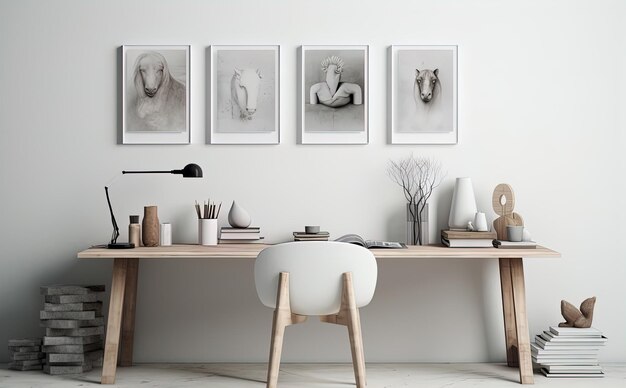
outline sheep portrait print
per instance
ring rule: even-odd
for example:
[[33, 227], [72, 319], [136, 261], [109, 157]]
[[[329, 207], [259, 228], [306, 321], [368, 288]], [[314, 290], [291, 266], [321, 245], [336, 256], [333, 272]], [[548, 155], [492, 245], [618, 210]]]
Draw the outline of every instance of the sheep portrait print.
[[300, 139], [302, 144], [368, 144], [368, 46], [301, 46], [301, 106]]
[[190, 46], [123, 46], [122, 52], [123, 58], [122, 102], [123, 120], [122, 136], [124, 144], [186, 144], [190, 142], [189, 91], [190, 79]]
[[211, 144], [279, 144], [279, 74], [280, 51], [279, 46], [210, 46], [210, 68], [207, 76], [210, 81], [211, 94], [207, 108], [210, 112], [210, 128], [207, 128], [207, 138]]
[[390, 58], [392, 75], [391, 84], [391, 110], [390, 119], [391, 143], [398, 144], [455, 144], [457, 140], [457, 46], [391, 46]]

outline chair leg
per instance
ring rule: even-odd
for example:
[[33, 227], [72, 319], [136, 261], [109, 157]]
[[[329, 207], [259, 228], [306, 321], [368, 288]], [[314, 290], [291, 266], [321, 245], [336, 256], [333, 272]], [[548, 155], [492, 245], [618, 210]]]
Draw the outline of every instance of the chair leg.
[[306, 316], [292, 314], [289, 299], [289, 273], [281, 272], [279, 278], [279, 283], [277, 291], [277, 300], [273, 320], [268, 370], [267, 381], [267, 388], [276, 388], [278, 378], [285, 328], [290, 325], [306, 321]]
[[342, 300], [340, 314], [345, 319], [348, 330], [352, 356], [356, 384], [357, 388], [366, 388], [366, 378], [364, 354], [360, 320], [359, 311], [357, 307], [353, 287], [352, 274], [348, 272], [343, 274], [343, 283]]
[[356, 302], [353, 285], [352, 273], [347, 272], [343, 274], [343, 283], [341, 303], [340, 309], [338, 313], [319, 317], [322, 322], [342, 325], [347, 326], [349, 335], [354, 371], [357, 388], [366, 388], [366, 378], [364, 354], [359, 311], [356, 306]]

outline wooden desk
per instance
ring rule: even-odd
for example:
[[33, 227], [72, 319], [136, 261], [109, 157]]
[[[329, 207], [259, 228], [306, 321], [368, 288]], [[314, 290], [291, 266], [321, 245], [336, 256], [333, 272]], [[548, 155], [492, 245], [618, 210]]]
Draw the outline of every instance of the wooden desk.
[[[100, 248], [91, 248], [78, 253], [78, 259], [114, 259], [104, 357], [101, 384], [114, 384], [121, 336], [121, 351], [119, 361], [120, 366], [132, 366], [138, 269], [139, 259], [175, 259], [179, 258], [192, 259], [255, 259], [258, 254], [267, 245], [259, 244], [229, 244], [210, 247], [195, 245], [179, 245], [151, 248], [143, 247], [126, 250], [115, 250]], [[560, 257], [559, 253], [544, 247], [533, 249], [459, 248], [450, 248], [439, 246], [411, 246], [406, 249], [386, 249], [372, 250], [377, 259], [404, 259], [411, 260], [423, 258], [454, 259], [489, 258], [499, 259], [500, 277], [504, 319], [507, 362], [509, 366], [519, 367], [521, 384], [534, 384], [531, 359], [530, 344], [526, 307], [523, 265], [523, 258], [537, 258]]]

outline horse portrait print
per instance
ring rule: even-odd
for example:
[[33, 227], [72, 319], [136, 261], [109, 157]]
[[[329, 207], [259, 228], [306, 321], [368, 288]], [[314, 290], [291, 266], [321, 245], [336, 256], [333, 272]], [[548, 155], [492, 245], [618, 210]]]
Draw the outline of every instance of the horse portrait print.
[[360, 144], [367, 143], [367, 55], [368, 51], [367, 46], [302, 46], [302, 101], [303, 101], [301, 130], [303, 142], [320, 143], [353, 143]]
[[456, 143], [457, 124], [456, 119], [456, 46], [392, 46], [391, 51], [392, 61], [391, 104], [391, 133], [392, 143], [437, 144]]
[[143, 133], [146, 143], [159, 143], [158, 139], [159, 133], [171, 139], [178, 138], [182, 139], [189, 138], [189, 119], [188, 115], [189, 99], [188, 82], [189, 68], [189, 53], [188, 46], [160, 46], [124, 46], [124, 135], [128, 138], [135, 138], [139, 143]]
[[278, 53], [278, 46], [211, 46], [211, 128], [209, 136], [211, 143], [278, 143], [279, 118], [278, 113], [279, 104], [278, 97], [279, 66]]

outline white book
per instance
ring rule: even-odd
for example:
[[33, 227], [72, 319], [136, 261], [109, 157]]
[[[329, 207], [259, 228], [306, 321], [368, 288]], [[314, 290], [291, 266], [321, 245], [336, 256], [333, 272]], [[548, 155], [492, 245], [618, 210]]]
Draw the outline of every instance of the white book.
[[542, 366], [551, 365], [565, 365], [586, 366], [591, 366], [600, 364], [597, 359], [576, 359], [554, 360], [537, 360], [534, 358], [532, 358], [532, 361]]
[[587, 337], [602, 338], [602, 332], [595, 328], [580, 328], [566, 327], [550, 326], [550, 333], [555, 336], [564, 337]]
[[442, 238], [441, 240], [443, 245], [447, 246], [451, 248], [475, 248], [486, 247], [488, 248], [493, 247], [492, 239], [448, 239]]
[[542, 368], [541, 371], [545, 376], [550, 378], [554, 377], [559, 378], [579, 378], [588, 377], [593, 378], [604, 377], [604, 373], [603, 372], [597, 373], [551, 373], [546, 370]]
[[603, 336], [598, 338], [574, 337], [555, 337], [551, 335], [546, 332], [536, 336], [536, 342], [546, 344], [558, 344], [562, 345], [569, 344], [583, 345], [590, 344], [598, 344], [603, 345], [607, 340], [607, 338]]
[[599, 365], [582, 366], [566, 365], [551, 365], [543, 367], [549, 372], [552, 373], [566, 373], [568, 372], [573, 373], [599, 373], [603, 372], [603, 368]]

